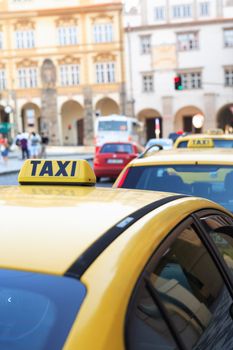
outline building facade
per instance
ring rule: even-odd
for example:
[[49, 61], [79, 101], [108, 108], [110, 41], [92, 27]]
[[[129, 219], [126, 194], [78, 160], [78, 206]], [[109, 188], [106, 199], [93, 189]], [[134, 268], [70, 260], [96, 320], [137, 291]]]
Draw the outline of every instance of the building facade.
[[0, 0], [0, 123], [11, 123], [13, 132], [34, 130], [48, 135], [52, 144], [74, 145], [93, 144], [93, 131], [96, 115], [105, 115], [125, 112], [125, 89], [123, 44], [122, 3], [116, 0]]
[[[125, 16], [126, 74], [127, 86], [127, 102], [128, 110], [137, 117], [145, 122], [146, 138], [155, 137], [155, 118], [159, 119], [160, 137], [166, 137], [171, 132], [181, 130], [193, 132], [197, 131], [192, 124], [192, 117], [197, 114], [203, 114], [204, 120], [202, 131], [211, 128], [222, 128], [232, 132], [233, 124], [233, 0], [141, 0], [136, 7], [129, 9]], [[178, 86], [175, 81], [175, 77], [180, 77], [182, 82], [181, 90], [178, 90]]]

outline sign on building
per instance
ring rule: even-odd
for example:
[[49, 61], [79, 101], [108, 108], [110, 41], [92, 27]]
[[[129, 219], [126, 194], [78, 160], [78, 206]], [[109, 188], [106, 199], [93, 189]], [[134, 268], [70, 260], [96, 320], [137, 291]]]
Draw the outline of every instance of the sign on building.
[[174, 45], [162, 45], [154, 47], [153, 46], [152, 55], [153, 55], [152, 60], [153, 68], [156, 69], [175, 69], [177, 64], [176, 59], [176, 46]]

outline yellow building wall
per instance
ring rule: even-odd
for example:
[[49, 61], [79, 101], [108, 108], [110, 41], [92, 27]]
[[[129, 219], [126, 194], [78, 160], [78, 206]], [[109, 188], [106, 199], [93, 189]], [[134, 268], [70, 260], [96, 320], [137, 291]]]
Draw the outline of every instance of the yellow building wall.
[[[41, 95], [42, 84], [40, 76], [40, 70], [44, 60], [50, 58], [56, 67], [57, 79], [56, 83], [58, 106], [58, 112], [61, 113], [60, 101], [72, 99], [79, 101], [83, 93], [83, 88], [87, 86], [91, 88], [93, 95], [93, 108], [95, 108], [95, 101], [103, 97], [107, 97], [111, 98], [120, 105], [120, 94], [124, 81], [123, 52], [123, 27], [121, 26], [122, 6], [121, 2], [117, 0], [111, 0], [111, 2], [104, 0], [69, 0], [59, 1], [59, 6], [56, 0], [28, 0], [17, 2], [10, 0], [0, 0], [0, 29], [3, 33], [4, 48], [0, 51], [0, 68], [5, 66], [7, 85], [7, 91], [0, 92], [4, 98], [0, 101], [0, 105], [4, 106], [9, 98], [9, 94], [13, 91], [16, 97], [11, 102], [15, 111], [17, 128], [21, 130], [22, 126], [21, 120], [22, 108], [29, 103], [34, 103], [41, 109], [41, 103], [40, 99]], [[80, 85], [76, 86], [61, 86], [59, 67], [59, 62], [66, 57], [71, 57], [80, 61]], [[78, 45], [59, 46], [56, 22], [64, 18], [77, 21], [78, 33]], [[25, 64], [29, 59], [38, 67], [38, 87], [31, 89], [25, 89], [19, 88], [17, 70], [21, 63]], [[95, 63], [99, 55], [107, 60], [112, 58], [116, 64], [115, 77], [115, 83], [107, 84], [96, 84]], [[30, 49], [15, 49], [15, 31], [17, 26], [22, 21], [28, 21], [35, 29], [35, 47]], [[110, 21], [113, 25], [113, 42], [95, 44], [93, 36], [93, 27], [94, 23], [106, 23]], [[62, 137], [62, 129], [59, 134], [61, 144], [63, 142]], [[60, 126], [66, 123], [60, 120]], [[75, 143], [75, 135], [72, 142]]]

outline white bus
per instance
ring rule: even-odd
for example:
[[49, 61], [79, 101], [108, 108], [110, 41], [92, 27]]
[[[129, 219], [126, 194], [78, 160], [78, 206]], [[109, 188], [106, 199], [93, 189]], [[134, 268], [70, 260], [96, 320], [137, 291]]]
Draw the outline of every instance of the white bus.
[[131, 141], [140, 143], [142, 142], [142, 138], [143, 124], [136, 119], [131, 117], [128, 117], [120, 115], [110, 115], [108, 116], [102, 116], [96, 118], [95, 127], [95, 142], [96, 150], [98, 150], [100, 146], [107, 142], [120, 142]]

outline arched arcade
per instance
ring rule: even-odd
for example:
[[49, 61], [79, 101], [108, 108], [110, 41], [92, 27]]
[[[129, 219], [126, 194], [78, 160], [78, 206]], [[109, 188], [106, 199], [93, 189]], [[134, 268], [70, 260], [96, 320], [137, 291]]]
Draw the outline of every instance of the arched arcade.
[[29, 131], [34, 131], [40, 133], [43, 128], [42, 123], [41, 114], [41, 110], [35, 103], [29, 102], [25, 104], [24, 104], [21, 109], [21, 119], [22, 131], [31, 132]]
[[77, 102], [73, 100], [71, 100], [64, 103], [61, 108], [61, 118], [62, 132], [63, 138], [62, 143], [65, 145], [83, 145], [84, 137], [84, 110], [80, 103]]
[[157, 110], [153, 109], [142, 109], [137, 115], [138, 119], [143, 122], [144, 122], [145, 127], [144, 134], [146, 141], [147, 141], [152, 138], [156, 138], [156, 132], [155, 134], [156, 128], [160, 131], [158, 132], [157, 130], [157, 136], [162, 137], [163, 137], [163, 120], [160, 113]]
[[99, 116], [105, 116], [113, 114], [120, 114], [120, 109], [118, 104], [112, 99], [108, 97], [105, 97], [101, 99], [96, 103], [95, 111], [96, 109], [96, 115]]
[[176, 112], [174, 122], [174, 131], [178, 132], [176, 131], [182, 130], [186, 132], [200, 132], [202, 131], [202, 127], [201, 129], [195, 129], [192, 123], [192, 119], [194, 115], [198, 114], [202, 114], [203, 116], [203, 112], [198, 107], [192, 106], [186, 106], [181, 108]]

